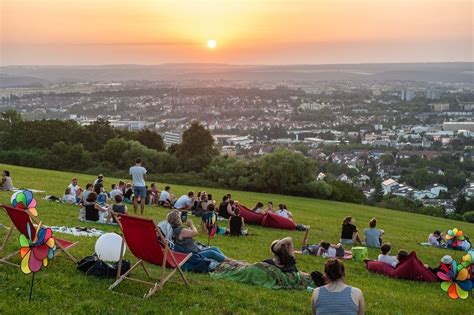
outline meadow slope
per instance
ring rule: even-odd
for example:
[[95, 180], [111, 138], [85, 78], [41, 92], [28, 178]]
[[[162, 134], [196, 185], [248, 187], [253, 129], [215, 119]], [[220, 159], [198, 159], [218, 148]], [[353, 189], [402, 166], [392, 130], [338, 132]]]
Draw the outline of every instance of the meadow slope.
[[[166, 285], [163, 291], [147, 300], [139, 299], [145, 291], [145, 286], [127, 282], [113, 293], [107, 289], [113, 280], [87, 277], [75, 270], [74, 266], [61, 255], [54, 259], [46, 270], [38, 274], [35, 281], [34, 300], [28, 305], [28, 291], [31, 278], [10, 266], [0, 264], [0, 314], [35, 312], [69, 314], [119, 313], [198, 314], [207, 313], [222, 314], [310, 314], [310, 293], [306, 291], [272, 291], [253, 286], [225, 281], [216, 281], [205, 275], [186, 273], [192, 287], [186, 288], [176, 276], [173, 283]], [[333, 242], [338, 242], [341, 219], [348, 214], [354, 216], [359, 229], [364, 228], [369, 219], [375, 216], [379, 221], [379, 226], [386, 231], [385, 239], [393, 244], [393, 253], [400, 249], [415, 250], [424, 262], [434, 266], [445, 253], [460, 259], [462, 252], [421, 247], [418, 243], [426, 240], [428, 234], [435, 229], [446, 230], [455, 227], [462, 229], [468, 235], [474, 236], [474, 224], [454, 221], [426, 216], [359, 205], [297, 197], [172, 185], [173, 193], [179, 195], [190, 190], [207, 190], [218, 200], [226, 192], [232, 193], [233, 198], [251, 207], [255, 202], [272, 200], [276, 204], [284, 202], [293, 213], [298, 222], [311, 226], [310, 239], [314, 242], [324, 239]], [[390, 279], [385, 277], [368, 273], [363, 263], [347, 261], [347, 282], [362, 289], [365, 295], [367, 314], [472, 314], [474, 305], [472, 297], [467, 301], [451, 301], [437, 284]], [[39, 217], [47, 225], [95, 227], [106, 231], [118, 231], [118, 227], [78, 221], [78, 208], [72, 205], [43, 201], [42, 197], [46, 194], [61, 196], [73, 176], [77, 176], [81, 187], [94, 180], [93, 176], [12, 166], [0, 165], [0, 169], [10, 169], [16, 187], [44, 190], [44, 194], [37, 194]], [[269, 244], [272, 240], [288, 236], [293, 237], [297, 247], [301, 246], [303, 232], [287, 231], [250, 226], [251, 237], [239, 238], [217, 237], [211, 244], [218, 246], [230, 257], [251, 262], [260, 261], [270, 256]], [[78, 258], [93, 254], [96, 238], [75, 237], [57, 233], [58, 237], [81, 242], [71, 252]], [[297, 256], [299, 269], [305, 271], [322, 270], [324, 261], [321, 257]], [[146, 207], [145, 216], [154, 218], [157, 222], [165, 217], [167, 209], [153, 207]], [[9, 204], [10, 193], [0, 191], [0, 203]], [[19, 248], [17, 241], [18, 233], [14, 233], [15, 242], [8, 247], [7, 252]], [[0, 223], [9, 224], [7, 216], [0, 210]], [[118, 180], [105, 177], [106, 188]], [[369, 250], [369, 257], [376, 258], [378, 250]], [[0, 241], [7, 235], [5, 229], [0, 229]], [[159, 274], [159, 269], [153, 268], [153, 274]], [[128, 251], [127, 258], [135, 261]]]

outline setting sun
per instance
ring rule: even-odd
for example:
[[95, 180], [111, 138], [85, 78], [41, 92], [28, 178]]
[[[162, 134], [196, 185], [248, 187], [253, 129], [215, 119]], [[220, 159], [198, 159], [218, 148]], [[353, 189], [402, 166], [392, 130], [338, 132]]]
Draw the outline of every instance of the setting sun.
[[216, 48], [217, 44], [216, 40], [215, 40], [212, 39], [208, 40], [207, 44], [208, 48], [212, 49]]

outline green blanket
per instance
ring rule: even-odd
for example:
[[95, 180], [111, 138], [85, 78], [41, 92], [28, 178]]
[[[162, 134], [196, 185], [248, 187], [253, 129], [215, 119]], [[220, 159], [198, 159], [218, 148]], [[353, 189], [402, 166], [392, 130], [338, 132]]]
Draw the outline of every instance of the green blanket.
[[305, 289], [309, 286], [315, 286], [309, 274], [305, 274], [301, 272], [291, 273], [282, 272], [278, 267], [262, 262], [253, 264], [235, 266], [227, 263], [222, 263], [210, 276], [214, 278], [230, 280], [244, 283], [251, 284], [270, 289]]

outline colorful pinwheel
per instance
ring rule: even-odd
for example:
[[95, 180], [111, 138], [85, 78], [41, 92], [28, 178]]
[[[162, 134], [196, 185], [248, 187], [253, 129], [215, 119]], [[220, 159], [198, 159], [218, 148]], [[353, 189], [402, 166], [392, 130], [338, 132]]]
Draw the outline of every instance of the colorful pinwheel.
[[34, 199], [33, 194], [31, 191], [27, 190], [21, 190], [19, 191], [14, 193], [11, 198], [11, 202], [12, 206], [19, 209], [28, 210], [33, 216], [37, 216], [37, 212], [36, 207], [37, 203], [35, 197]]
[[54, 257], [54, 253], [56, 249], [55, 242], [50, 228], [42, 228], [40, 223], [33, 238], [31, 232], [32, 228], [28, 222], [27, 224], [28, 236], [21, 234], [19, 238], [21, 247], [20, 251], [21, 261], [21, 271], [26, 274], [37, 272], [48, 265], [48, 261]]
[[441, 287], [447, 293], [450, 298], [455, 299], [461, 298], [462, 299], [467, 299], [469, 295], [469, 291], [471, 291], [473, 287], [473, 283], [470, 278], [471, 278], [470, 267], [471, 261], [471, 257], [469, 254], [465, 261], [463, 256], [463, 261], [461, 264], [457, 264], [454, 260], [449, 268], [447, 265], [441, 265], [441, 271], [438, 271], [437, 276], [442, 280]]

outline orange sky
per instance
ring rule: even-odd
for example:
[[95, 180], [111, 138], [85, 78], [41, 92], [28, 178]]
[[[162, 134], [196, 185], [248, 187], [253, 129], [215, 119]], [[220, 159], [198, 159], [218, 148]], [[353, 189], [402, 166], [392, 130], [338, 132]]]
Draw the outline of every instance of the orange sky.
[[[172, 62], [211, 62], [243, 64], [345, 63], [374, 62], [439, 61], [473, 61], [473, 8], [471, 0], [210, 0], [0, 0], [1, 38], [0, 63], [4, 65], [17, 64], [101, 64], [120, 63], [153, 64]], [[211, 51], [205, 46], [208, 39], [217, 39], [218, 47]]]

